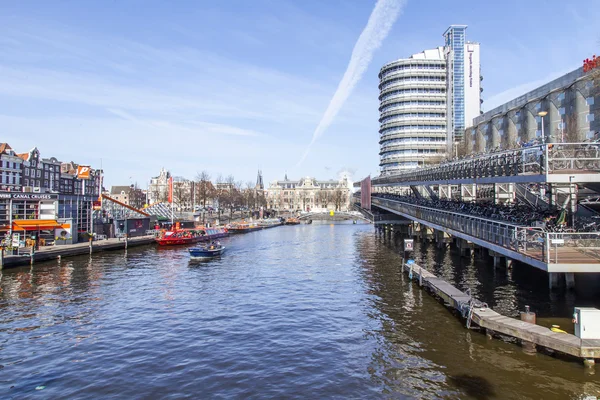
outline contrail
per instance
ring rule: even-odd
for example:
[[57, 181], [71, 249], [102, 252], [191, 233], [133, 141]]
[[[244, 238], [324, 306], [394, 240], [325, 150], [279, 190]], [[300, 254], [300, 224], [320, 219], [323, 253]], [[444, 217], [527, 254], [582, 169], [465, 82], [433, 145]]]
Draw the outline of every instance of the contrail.
[[296, 167], [300, 166], [307, 156], [312, 146], [315, 142], [326, 130], [330, 125], [337, 114], [368, 67], [372, 59], [374, 52], [380, 47], [400, 13], [405, 4], [405, 0], [378, 0], [370, 16], [366, 26], [359, 37], [355, 45], [347, 68], [343, 77], [322, 118], [314, 132], [310, 143]]

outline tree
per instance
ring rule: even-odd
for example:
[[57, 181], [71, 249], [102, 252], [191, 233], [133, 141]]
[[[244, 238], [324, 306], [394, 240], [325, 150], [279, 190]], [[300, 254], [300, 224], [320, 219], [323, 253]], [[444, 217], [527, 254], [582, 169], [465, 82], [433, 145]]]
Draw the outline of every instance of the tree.
[[203, 170], [202, 172], [196, 174], [196, 178], [195, 191], [197, 199], [201, 202], [203, 208], [206, 209], [206, 204], [208, 200], [215, 197], [216, 191], [214, 185], [212, 184], [210, 175], [207, 171]]
[[318, 198], [319, 206], [322, 208], [326, 209], [328, 204], [328, 192], [325, 190], [320, 190], [318, 193]]
[[249, 209], [253, 209], [256, 207], [255, 198], [255, 191], [254, 187], [255, 187], [254, 183], [251, 181], [247, 181], [244, 195], [245, 199], [246, 205]]
[[333, 202], [335, 207], [335, 211], [339, 211], [344, 201], [344, 197], [345, 197], [341, 189], [342, 188], [336, 188], [333, 192]]
[[143, 208], [144, 205], [146, 200], [145, 195], [142, 190], [138, 188], [137, 183], [134, 185], [133, 183], [130, 187], [129, 194], [128, 193], [129, 201], [129, 205], [134, 208], [139, 209]]
[[184, 210], [188, 209], [191, 202], [191, 192], [190, 190], [191, 182], [187, 180], [180, 180], [173, 183], [173, 202], [181, 209], [179, 210]]

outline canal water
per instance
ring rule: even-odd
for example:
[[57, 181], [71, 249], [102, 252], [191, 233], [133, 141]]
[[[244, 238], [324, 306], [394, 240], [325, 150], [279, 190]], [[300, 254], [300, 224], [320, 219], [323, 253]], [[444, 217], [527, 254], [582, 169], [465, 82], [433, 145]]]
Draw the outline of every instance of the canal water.
[[[314, 223], [310, 225], [287, 226], [226, 238], [227, 254], [217, 261], [191, 262], [184, 248], [165, 249], [148, 246], [2, 271], [0, 282], [0, 399], [194, 398], [253, 399], [273, 398], [404, 399], [583, 399], [587, 395], [600, 395], [600, 379], [578, 361], [559, 360], [545, 354], [525, 355], [518, 346], [465, 330], [460, 320], [398, 272], [402, 259], [398, 248], [375, 235], [373, 225], [345, 223]], [[549, 294], [545, 282], [515, 270], [512, 276], [494, 270], [488, 262], [459, 258], [452, 249], [437, 251], [433, 245], [418, 245], [414, 256], [460, 288], [471, 287], [475, 294], [503, 313], [515, 314], [526, 302], [543, 317], [565, 317], [576, 298]]]

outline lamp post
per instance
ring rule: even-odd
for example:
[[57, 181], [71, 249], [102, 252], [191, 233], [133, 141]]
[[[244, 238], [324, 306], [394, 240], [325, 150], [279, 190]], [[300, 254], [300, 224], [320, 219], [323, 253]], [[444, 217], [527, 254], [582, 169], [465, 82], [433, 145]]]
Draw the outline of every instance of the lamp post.
[[547, 111], [540, 111], [539, 113], [538, 111], [538, 116], [542, 117], [541, 118], [541, 128], [542, 144], [544, 144], [544, 146], [546, 142], [544, 132], [544, 118], [547, 114]]

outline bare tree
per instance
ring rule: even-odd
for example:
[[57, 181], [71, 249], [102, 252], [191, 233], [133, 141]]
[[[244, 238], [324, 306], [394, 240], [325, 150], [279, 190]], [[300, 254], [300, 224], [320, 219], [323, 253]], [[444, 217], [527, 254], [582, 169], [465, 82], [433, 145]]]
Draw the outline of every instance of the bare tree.
[[130, 187], [129, 194], [129, 205], [137, 209], [141, 209], [143, 208], [145, 203], [146, 197], [143, 192], [138, 186], [136, 181], [136, 183], [131, 185]]
[[344, 196], [342, 191], [340, 188], [336, 188], [333, 192], [333, 202], [335, 207], [335, 211], [339, 211], [341, 208], [342, 204], [344, 200]]
[[244, 194], [246, 205], [249, 209], [253, 209], [256, 207], [255, 200], [255, 184], [251, 181], [247, 181], [246, 183], [246, 187], [244, 191]]
[[173, 202], [178, 205], [181, 210], [185, 210], [189, 208], [189, 204], [191, 203], [191, 199], [190, 182], [186, 180], [180, 180], [182, 181], [173, 182]]
[[211, 176], [207, 171], [203, 170], [202, 172], [196, 174], [196, 178], [195, 191], [197, 199], [201, 202], [203, 208], [206, 209], [206, 204], [208, 200], [214, 198], [216, 194], [215, 188], [211, 181]]

